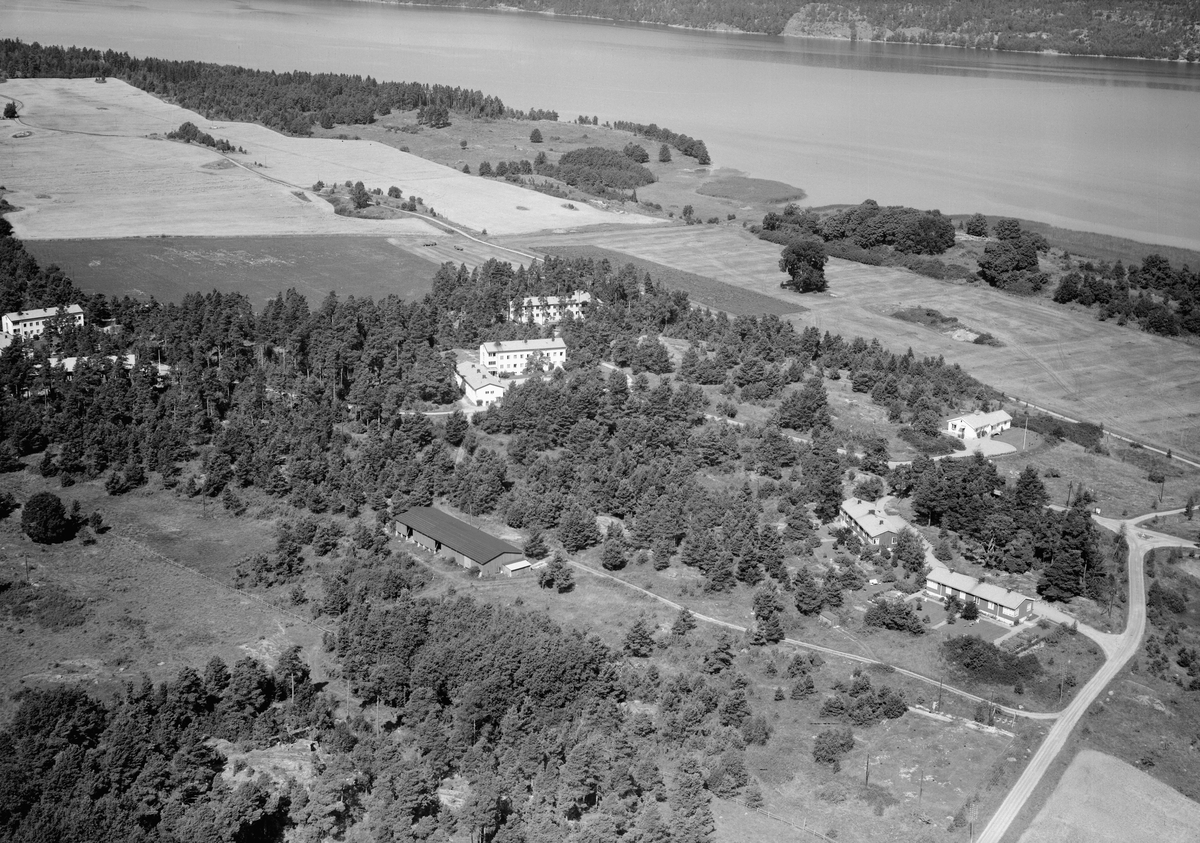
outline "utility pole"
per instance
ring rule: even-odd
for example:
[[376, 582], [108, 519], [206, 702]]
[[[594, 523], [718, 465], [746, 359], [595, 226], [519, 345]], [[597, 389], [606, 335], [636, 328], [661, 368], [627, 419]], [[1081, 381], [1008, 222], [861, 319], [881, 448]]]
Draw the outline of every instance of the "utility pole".
[[937, 702], [937, 712], [941, 714], [941, 708], [943, 685], [943, 678], [940, 674], [939, 679], [939, 690]]
[[870, 760], [869, 751], [868, 749], [865, 760], [865, 769], [864, 786], [869, 785], [869, 764]]
[[1028, 429], [1028, 424], [1029, 416], [1027, 412], [1026, 414], [1023, 437], [1022, 444], [1022, 451], [1026, 450], [1026, 445]]
[[918, 766], [919, 780], [918, 807], [918, 813], [921, 813], [922, 809], [923, 795], [923, 786], [924, 782], [923, 771], [923, 763], [919, 762]]

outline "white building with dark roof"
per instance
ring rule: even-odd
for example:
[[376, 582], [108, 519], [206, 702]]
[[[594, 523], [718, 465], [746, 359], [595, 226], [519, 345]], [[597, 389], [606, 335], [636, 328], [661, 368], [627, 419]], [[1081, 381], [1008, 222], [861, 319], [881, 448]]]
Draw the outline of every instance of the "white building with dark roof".
[[524, 372], [531, 357], [539, 354], [548, 368], [559, 368], [565, 363], [567, 350], [565, 340], [557, 338], [510, 341], [499, 341], [481, 344], [479, 348], [479, 365], [488, 372], [494, 374], [518, 375]]
[[84, 326], [84, 313], [81, 305], [73, 304], [64, 307], [36, 309], [6, 313], [0, 319], [0, 328], [4, 333], [28, 339], [41, 336], [56, 319], [64, 319], [69, 323], [79, 327]]
[[575, 318], [582, 318], [585, 305], [591, 301], [591, 295], [583, 291], [577, 291], [565, 296], [533, 296], [511, 302], [509, 310], [509, 320], [516, 322], [533, 322], [539, 325], [550, 324], [560, 321], [568, 316]]
[[1018, 592], [943, 568], [935, 567], [926, 576], [926, 594], [943, 601], [954, 596], [964, 603], [971, 602], [977, 604], [980, 614], [1015, 626], [1033, 617], [1034, 599]]
[[962, 439], [984, 438], [993, 436], [1011, 427], [1012, 417], [1004, 410], [987, 413], [976, 413], [949, 419], [947, 429], [949, 435]]

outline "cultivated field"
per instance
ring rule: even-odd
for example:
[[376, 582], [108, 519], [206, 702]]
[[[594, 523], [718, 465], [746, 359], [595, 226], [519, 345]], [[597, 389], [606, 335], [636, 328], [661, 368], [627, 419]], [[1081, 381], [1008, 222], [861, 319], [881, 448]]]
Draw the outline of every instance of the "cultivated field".
[[442, 255], [421, 245], [427, 238], [316, 235], [304, 237], [296, 236], [210, 238], [196, 237], [28, 241], [27, 247], [43, 266], [56, 262], [82, 289], [114, 296], [154, 297], [160, 301], [180, 301], [188, 293], [215, 290], [245, 294], [256, 307], [290, 287], [307, 297], [314, 308], [330, 290], [344, 296], [381, 298], [392, 294], [412, 300], [427, 292]]
[[[405, 196], [416, 194], [448, 220], [474, 230], [500, 234], [603, 224], [654, 223], [641, 215], [609, 212], [583, 204], [570, 209], [560, 200], [501, 182], [476, 178], [375, 142], [290, 138], [253, 124], [210, 121], [198, 114], [170, 105], [114, 79], [101, 86], [89, 79], [19, 79], [5, 85], [4, 96], [20, 101], [22, 123], [0, 138], [0, 154], [9, 164], [4, 175], [10, 202], [26, 210], [9, 216], [22, 239], [117, 236], [357, 233], [394, 234], [434, 232], [422, 219], [362, 220], [334, 216], [332, 207], [305, 190], [319, 179], [329, 182], [362, 181], [369, 189], [399, 186]], [[161, 138], [187, 120], [202, 130], [246, 149], [246, 154], [224, 158], [211, 149], [165, 141]], [[30, 136], [15, 139], [16, 129], [29, 130]]]
[[[1050, 303], [1007, 295], [980, 284], [953, 285], [892, 268], [872, 267], [834, 259], [828, 265], [829, 294], [803, 296], [779, 288], [778, 246], [760, 241], [742, 230], [724, 226], [695, 226], [687, 228], [619, 231], [600, 236], [581, 232], [537, 240], [547, 248], [562, 245], [596, 245], [715, 279], [739, 288], [808, 308], [795, 322], [850, 336], [876, 337], [895, 352], [911, 347], [918, 355], [942, 356], [1009, 395], [1193, 457], [1200, 453], [1200, 352], [1195, 347], [1064, 310]], [[934, 307], [996, 337], [1005, 347], [997, 348], [957, 341], [935, 330], [892, 318], [891, 314], [906, 307]]]
[[1041, 810], [1031, 826], [1020, 838], [1020, 843], [1128, 843], [1132, 841], [1153, 841], [1157, 843], [1186, 843], [1195, 840], [1200, 826], [1200, 805], [1134, 767], [1108, 755], [1091, 750], [1084, 750], [1075, 757], [1047, 804]]

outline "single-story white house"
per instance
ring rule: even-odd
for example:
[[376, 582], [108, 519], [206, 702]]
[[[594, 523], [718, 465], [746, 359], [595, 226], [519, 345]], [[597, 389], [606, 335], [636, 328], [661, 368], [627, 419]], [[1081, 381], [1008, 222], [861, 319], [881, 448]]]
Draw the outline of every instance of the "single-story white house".
[[949, 597], [956, 597], [963, 602], [973, 602], [977, 604], [980, 614], [1015, 626], [1031, 618], [1033, 614], [1033, 599], [1022, 594], [969, 576], [938, 567], [931, 570], [926, 577], [926, 594], [943, 601]]
[[949, 419], [947, 431], [951, 436], [962, 439], [980, 438], [993, 436], [1011, 427], [1012, 417], [1005, 411], [1001, 410], [988, 413], [976, 413]]

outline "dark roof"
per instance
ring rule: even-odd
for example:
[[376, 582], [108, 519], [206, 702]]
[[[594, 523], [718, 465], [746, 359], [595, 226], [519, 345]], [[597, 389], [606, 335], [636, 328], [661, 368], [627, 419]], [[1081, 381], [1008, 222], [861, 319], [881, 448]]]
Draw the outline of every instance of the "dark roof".
[[512, 553], [521, 554], [520, 550], [512, 545], [480, 530], [435, 508], [429, 507], [414, 507], [396, 516], [396, 521], [430, 537], [482, 565], [503, 554]]

